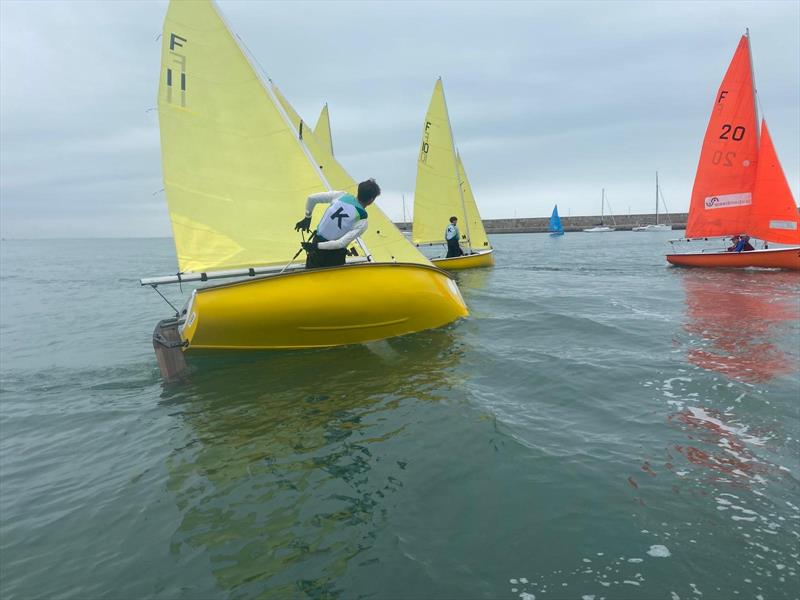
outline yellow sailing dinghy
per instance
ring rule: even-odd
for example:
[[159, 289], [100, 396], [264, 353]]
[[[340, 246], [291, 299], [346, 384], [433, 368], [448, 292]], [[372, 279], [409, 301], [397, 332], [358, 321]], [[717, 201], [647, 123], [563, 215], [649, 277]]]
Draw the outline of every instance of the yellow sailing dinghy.
[[461, 244], [467, 247], [463, 256], [449, 258], [433, 258], [433, 263], [447, 270], [453, 270], [494, 265], [493, 251], [487, 236], [460, 157], [455, 148], [442, 82], [440, 77], [436, 83], [423, 127], [422, 141], [418, 162], [414, 207], [412, 239], [415, 245], [437, 245], [446, 244], [444, 235], [451, 216], [456, 216], [462, 236]]
[[[321, 165], [307, 145], [302, 125], [296, 128], [271, 86], [260, 78], [212, 1], [190, 2], [171, 1], [164, 24], [161, 73], [158, 101], [164, 181], [180, 271], [176, 276], [144, 279], [140, 283], [156, 288], [161, 284], [237, 278], [231, 282], [197, 288], [175, 319], [158, 325], [154, 338], [171, 339], [183, 349], [264, 349], [321, 347], [366, 342], [438, 327], [468, 314], [455, 282], [412, 247], [374, 204], [369, 210], [370, 228], [343, 267], [306, 270], [296, 253], [301, 239], [292, 229], [308, 195], [331, 188]], [[334, 173], [334, 164], [324, 166]]]

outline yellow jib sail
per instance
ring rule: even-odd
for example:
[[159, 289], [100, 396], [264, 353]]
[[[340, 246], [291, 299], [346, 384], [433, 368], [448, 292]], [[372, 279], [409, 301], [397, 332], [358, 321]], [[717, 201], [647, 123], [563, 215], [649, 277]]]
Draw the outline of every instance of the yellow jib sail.
[[[379, 207], [380, 198], [367, 209], [368, 213], [369, 227], [362, 239], [376, 262], [404, 262], [422, 264], [430, 264], [427, 258], [420, 253], [403, 235]], [[329, 151], [329, 143], [308, 127], [277, 87], [273, 84], [272, 89], [299, 134], [301, 123], [303, 140], [333, 189], [345, 191], [355, 195], [357, 190], [357, 184], [332, 155]], [[317, 205], [312, 223], [318, 222], [324, 208]], [[356, 250], [360, 256], [362, 251], [356, 246]]]
[[326, 148], [332, 157], [334, 155], [331, 129], [330, 124], [328, 106], [326, 102], [320, 114], [314, 129], [314, 134], [322, 143], [326, 144]]
[[468, 179], [459, 153], [457, 156], [464, 201], [464, 205], [466, 210], [466, 224], [462, 229], [469, 231], [470, 246], [475, 250], [487, 249], [491, 247]]
[[180, 271], [204, 271], [287, 263], [299, 248], [300, 236], [292, 228], [303, 212], [306, 196], [326, 189], [316, 169], [309, 160], [291, 128], [210, 1], [188, 2], [172, 1], [169, 6], [164, 26], [158, 105], [161, 136], [163, 176]]
[[423, 126], [422, 141], [419, 154], [415, 194], [412, 240], [417, 244], [445, 243], [445, 231], [451, 216], [456, 216], [461, 234], [467, 238], [461, 242], [476, 250], [488, 248], [488, 241], [466, 175], [454, 148], [452, 132], [441, 79], [437, 79]]

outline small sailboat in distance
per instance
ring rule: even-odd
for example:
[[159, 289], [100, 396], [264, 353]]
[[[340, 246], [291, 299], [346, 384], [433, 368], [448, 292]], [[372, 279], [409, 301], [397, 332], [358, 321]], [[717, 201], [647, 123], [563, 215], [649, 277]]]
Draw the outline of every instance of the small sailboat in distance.
[[564, 235], [564, 229], [559, 216], [558, 211], [557, 205], [555, 205], [551, 215], [548, 227], [548, 232], [549, 230], [551, 236], [559, 236]]
[[[596, 233], [599, 232], [611, 232], [615, 230], [614, 228], [606, 226], [604, 223], [604, 210], [605, 200], [604, 187], [601, 191], [601, 215], [600, 224], [596, 226], [589, 228], [583, 229], [584, 232]], [[613, 214], [611, 216], [613, 222]], [[609, 207], [609, 213], [611, 212]]]
[[163, 176], [178, 261], [179, 275], [141, 279], [142, 286], [195, 282], [201, 283], [173, 319], [161, 321], [154, 334], [154, 346], [161, 331], [172, 345], [188, 353], [200, 349], [262, 349], [322, 347], [367, 342], [441, 326], [468, 314], [455, 282], [447, 273], [431, 265], [396, 229], [375, 205], [370, 206], [370, 227], [352, 248], [347, 266], [307, 270], [297, 259], [300, 240], [292, 226], [309, 194], [332, 188], [322, 169], [346, 183], [321, 143], [310, 149], [317, 142], [311, 132], [292, 122], [272, 86], [260, 77], [212, 1], [170, 1], [164, 23], [160, 83], [158, 97]]
[[[764, 248], [742, 251], [727, 251], [723, 248], [709, 250], [667, 254], [666, 260], [674, 265], [708, 267], [758, 267], [800, 270], [800, 221], [796, 204], [780, 164], [764, 118], [759, 131], [749, 31], [745, 32], [739, 43], [717, 93], [701, 151], [693, 188], [684, 240], [674, 240], [670, 243], [740, 236], [751, 236], [764, 241]], [[791, 245], [791, 247], [767, 248], [767, 242]]]
[[[655, 210], [655, 224], [651, 224], [633, 227], [632, 231], [648, 232], [659, 231], [672, 231], [672, 225], [668, 223], [659, 223], [659, 200], [664, 198], [660, 190], [658, 178], [658, 172], [656, 172], [656, 186], [655, 191], [656, 195]], [[669, 220], [668, 212], [667, 214], [667, 220]]]
[[461, 243], [467, 247], [462, 256], [433, 258], [432, 262], [439, 267], [450, 270], [489, 266], [494, 264], [493, 251], [487, 236], [461, 159], [455, 148], [442, 82], [440, 77], [436, 82], [423, 127], [422, 142], [418, 159], [413, 218], [412, 239], [417, 246], [446, 244], [445, 231], [451, 216], [457, 217], [460, 231], [462, 235]]

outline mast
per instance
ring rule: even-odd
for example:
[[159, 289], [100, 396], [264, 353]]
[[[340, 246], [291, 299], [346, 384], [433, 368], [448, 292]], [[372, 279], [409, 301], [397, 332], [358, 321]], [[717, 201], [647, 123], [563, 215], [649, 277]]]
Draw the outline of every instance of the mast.
[[756, 88], [751, 44], [751, 40], [749, 32], [749, 28], [746, 28], [745, 37], [747, 38], [748, 48], [748, 55], [750, 63], [750, 68], [752, 89], [754, 105], [757, 147], [760, 148], [760, 124], [758, 116], [758, 100]]
[[603, 226], [603, 219], [604, 211], [603, 213], [604, 207], [604, 188], [601, 188], [601, 221], [600, 225]]
[[405, 197], [403, 193], [402, 198], [403, 221], [405, 225], [406, 222], [407, 223]]
[[[469, 228], [469, 220], [466, 208], [459, 168], [459, 163], [460, 157], [456, 149], [453, 136], [452, 127], [449, 117], [449, 111], [447, 107], [445, 94], [442, 84], [442, 96], [451, 140], [451, 144], [455, 153], [455, 159], [454, 163], [456, 174], [456, 179], [458, 186], [462, 206], [462, 210], [464, 215], [465, 227], [467, 238], [467, 244], [470, 254], [472, 253], [471, 238]], [[439, 77], [439, 81], [441, 81], [441, 77]]]
[[[273, 104], [291, 131], [295, 130], [294, 125], [273, 91], [271, 82], [265, 81], [262, 73], [256, 66], [249, 50], [238, 35], [234, 31], [215, 1], [211, 0], [211, 4], [217, 14], [226, 27], [253, 71], [256, 75]], [[327, 190], [332, 191], [332, 187], [300, 135], [294, 137], [314, 170]], [[358, 236], [355, 241], [359, 246], [369, 262], [373, 261], [372, 256], [362, 239]]]
[[656, 202], [655, 209], [655, 224], [658, 225], [659, 198], [658, 172], [656, 170], [656, 185], [655, 192], [656, 196], [655, 198]]

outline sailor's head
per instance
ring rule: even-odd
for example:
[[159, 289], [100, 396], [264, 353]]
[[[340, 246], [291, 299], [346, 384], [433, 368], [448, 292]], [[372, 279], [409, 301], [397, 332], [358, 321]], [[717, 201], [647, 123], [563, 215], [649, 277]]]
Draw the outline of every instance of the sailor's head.
[[373, 178], [363, 181], [358, 184], [357, 197], [360, 203], [365, 207], [371, 205], [380, 194], [381, 192], [380, 188]]
[[740, 237], [746, 242], [748, 242], [750, 240], [750, 236], [748, 235], [744, 235]]
[[730, 239], [733, 241], [737, 241], [739, 240], [741, 236], [739, 235], [735, 235]]
[[458, 220], [456, 216], [451, 216], [449, 220], [450, 223], [455, 224], [456, 224], [457, 220]]

